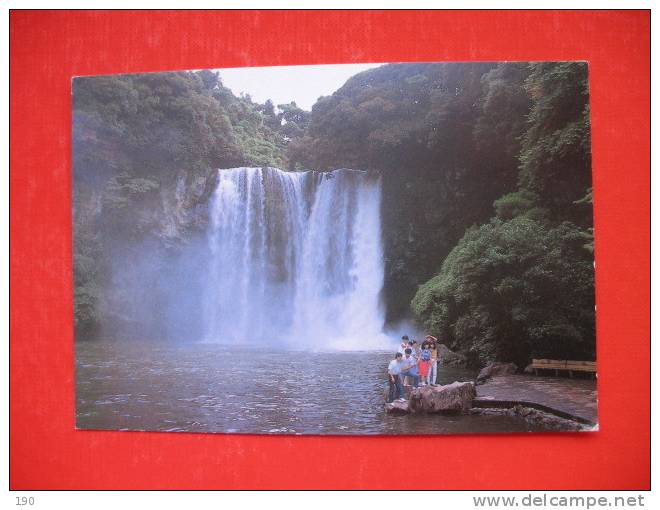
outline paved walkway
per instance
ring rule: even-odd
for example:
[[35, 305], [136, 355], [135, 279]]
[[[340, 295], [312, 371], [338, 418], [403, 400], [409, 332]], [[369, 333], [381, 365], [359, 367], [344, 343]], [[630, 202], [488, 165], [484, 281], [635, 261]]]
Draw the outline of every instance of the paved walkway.
[[492, 378], [482, 385], [477, 386], [477, 395], [480, 400], [491, 399], [507, 401], [520, 401], [536, 403], [554, 409], [585, 419], [593, 423], [598, 423], [597, 410], [597, 396], [596, 381], [588, 379], [573, 379], [558, 377], [548, 377], [524, 375], [505, 375]]

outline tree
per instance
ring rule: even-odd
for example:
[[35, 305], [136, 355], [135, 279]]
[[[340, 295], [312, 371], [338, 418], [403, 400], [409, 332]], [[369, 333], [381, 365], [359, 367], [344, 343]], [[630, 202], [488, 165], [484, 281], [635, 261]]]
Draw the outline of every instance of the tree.
[[[513, 156], [519, 159], [518, 186], [494, 201], [496, 217], [480, 227], [471, 227], [444, 261], [439, 274], [420, 287], [411, 304], [416, 319], [427, 328], [441, 335], [467, 354], [473, 364], [484, 364], [495, 359], [525, 364], [531, 356], [565, 359], [592, 359], [595, 353], [593, 270], [593, 243], [588, 95], [586, 65], [582, 63], [501, 64], [483, 76], [486, 93], [482, 100], [482, 115], [474, 125], [478, 152], [493, 153], [492, 174], [482, 182], [489, 187], [499, 176], [506, 182], [514, 175]], [[465, 194], [470, 187], [461, 182], [455, 189]], [[526, 119], [520, 113], [528, 108]]]
[[[209, 198], [214, 188], [217, 168], [245, 165], [285, 165], [283, 136], [264, 124], [263, 107], [246, 98], [238, 98], [222, 85], [218, 72], [205, 70], [198, 72], [150, 73], [142, 74], [75, 78], [73, 85], [74, 237], [75, 315], [76, 331], [83, 337], [96, 335], [110, 309], [125, 318], [132, 316], [130, 291], [122, 287], [121, 269], [116, 266], [116, 259], [133, 258], [146, 245], [161, 260], [171, 260], [198, 232], [203, 219], [197, 211]], [[164, 300], [158, 289], [164, 274], [135, 271], [146, 287], [152, 289], [154, 303]], [[107, 306], [100, 312], [101, 301]]]
[[439, 274], [420, 287], [412, 302], [413, 313], [427, 330], [465, 353], [473, 364], [482, 365], [492, 360], [512, 361], [523, 367], [533, 357], [564, 359], [593, 359], [595, 326], [593, 278], [593, 259], [583, 247], [584, 240], [582, 230], [567, 222], [554, 226], [521, 216], [508, 221], [495, 220], [469, 230], [445, 260]]
[[531, 72], [524, 85], [532, 99], [532, 106], [528, 118], [527, 129], [523, 137], [520, 158], [520, 186], [537, 194], [540, 200], [539, 205], [549, 210], [557, 220], [571, 220], [584, 227], [591, 227], [593, 220], [590, 208], [573, 208], [574, 203], [585, 194], [585, 190], [591, 186], [591, 159], [589, 105], [587, 64], [583, 62], [546, 62], [530, 64]]
[[377, 170], [382, 174], [383, 204], [382, 217], [386, 259], [385, 294], [388, 320], [394, 322], [409, 314], [409, 304], [418, 286], [437, 272], [442, 261], [470, 225], [487, 221], [492, 214], [491, 203], [503, 194], [516, 191], [518, 178], [517, 157], [520, 150], [520, 137], [524, 132], [531, 101], [523, 84], [530, 71], [526, 64], [513, 63], [423, 64], [386, 65], [357, 74], [331, 96], [322, 98], [313, 106], [308, 128], [303, 136], [292, 139], [286, 148], [291, 168], [333, 169], [343, 167]]
[[310, 113], [298, 107], [294, 101], [290, 103], [277, 105], [280, 112], [276, 115], [279, 122], [279, 131], [282, 135], [285, 141], [288, 142], [292, 139], [302, 137], [309, 123]]

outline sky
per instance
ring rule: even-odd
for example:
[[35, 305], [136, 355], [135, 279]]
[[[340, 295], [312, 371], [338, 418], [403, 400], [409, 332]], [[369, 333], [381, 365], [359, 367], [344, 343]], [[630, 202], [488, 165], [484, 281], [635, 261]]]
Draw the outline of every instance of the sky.
[[341, 64], [333, 65], [282, 66], [218, 69], [223, 85], [231, 89], [236, 96], [247, 92], [254, 102], [263, 103], [269, 98], [276, 105], [295, 101], [298, 106], [306, 110], [311, 110], [312, 106], [320, 96], [330, 95], [344, 84], [348, 78], [362, 71], [379, 66], [384, 64]]

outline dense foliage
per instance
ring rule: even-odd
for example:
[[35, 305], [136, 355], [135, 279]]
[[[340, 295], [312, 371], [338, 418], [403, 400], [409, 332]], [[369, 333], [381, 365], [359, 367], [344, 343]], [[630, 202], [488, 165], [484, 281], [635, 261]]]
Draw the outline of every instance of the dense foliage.
[[594, 355], [594, 328], [593, 259], [584, 247], [584, 233], [573, 224], [565, 222], [555, 226], [522, 215], [508, 221], [496, 219], [484, 225], [470, 229], [445, 260], [439, 274], [420, 287], [412, 303], [413, 309], [425, 328], [452, 342], [452, 346], [467, 354], [473, 364], [483, 364], [494, 359], [513, 361], [524, 366], [531, 356], [556, 359], [592, 359]]
[[[331, 96], [320, 98], [310, 113], [293, 104], [254, 103], [249, 96], [235, 97], [215, 73], [208, 71], [79, 78], [74, 81], [74, 195], [76, 326], [83, 335], [94, 330], [102, 317], [112, 317], [113, 323], [129, 320], [135, 309], [158, 325], [159, 314], [181, 313], [176, 301], [153, 300], [147, 311], [134, 283], [157, 290], [160, 285], [180, 289], [179, 303], [195, 286], [170, 270], [205, 224], [206, 205], [216, 183], [214, 168], [244, 165], [271, 165], [292, 170], [358, 168], [381, 173], [383, 189], [382, 217], [386, 268], [384, 294], [389, 323], [413, 316], [424, 328], [480, 365], [494, 359], [524, 363], [531, 357], [594, 358], [593, 241], [588, 83], [585, 63], [432, 63], [387, 65], [358, 74]], [[124, 259], [136, 262], [121, 272], [133, 281], [130, 293], [117, 278], [112, 265]], [[146, 253], [154, 253], [153, 261], [142, 267], [137, 260]], [[109, 298], [106, 286], [110, 281], [117, 295]]]
[[314, 106], [306, 135], [289, 143], [287, 150], [291, 167], [335, 168], [345, 166], [381, 171], [384, 197], [383, 214], [386, 262], [385, 299], [390, 322], [406, 316], [413, 296], [412, 312], [426, 329], [467, 354], [475, 364], [495, 359], [525, 362], [530, 356], [593, 357], [594, 323], [590, 149], [587, 71], [583, 63], [478, 63], [470, 64], [409, 64], [385, 66], [356, 75], [330, 97], [322, 98]]
[[520, 162], [520, 175], [519, 180], [521, 188], [536, 193], [539, 206], [546, 208], [555, 220], [567, 219], [583, 225], [590, 225], [592, 221], [591, 207], [574, 207], [575, 202], [582, 198], [591, 186], [591, 159], [587, 64], [565, 62], [560, 63], [540, 63], [531, 65], [532, 72], [525, 82], [525, 88], [533, 100], [519, 158]]
[[[264, 111], [263, 106], [252, 102], [249, 97], [237, 97], [221, 83], [217, 72], [201, 71], [76, 78], [73, 83], [74, 236], [75, 278], [75, 320], [77, 329], [82, 335], [95, 330], [103, 317], [122, 310], [108, 310], [108, 288], [120, 293], [111, 300], [123, 304], [126, 310], [135, 305], [129, 292], [121, 293], [121, 285], [113, 279], [112, 264], [119, 258], [133, 259], [146, 245], [161, 252], [153, 259], [161, 261], [163, 274], [156, 272], [144, 284], [156, 287], [167, 271], [170, 257], [186, 243], [203, 220], [198, 209], [205, 205], [215, 185], [215, 168], [245, 165], [264, 165], [285, 166], [284, 149], [287, 142], [286, 134], [295, 124], [293, 119], [287, 131], [282, 133], [282, 118], [295, 116], [296, 105], [283, 105], [283, 111]], [[145, 314], [156, 314], [159, 310], [148, 310]]]
[[504, 193], [515, 191], [518, 178], [517, 158], [531, 102], [523, 86], [530, 70], [528, 65], [519, 63], [503, 64], [484, 63], [448, 64], [427, 63], [389, 65], [367, 71], [352, 78], [330, 97], [321, 98], [314, 106], [306, 136], [290, 142], [287, 151], [291, 166], [327, 169], [342, 167], [354, 167], [380, 171], [383, 176], [383, 224], [386, 260], [385, 295], [388, 321], [393, 322], [408, 316], [411, 299], [418, 286], [439, 270], [441, 262], [469, 226], [485, 221], [492, 215], [492, 202]]
[[589, 117], [586, 66], [578, 63], [542, 63], [529, 65], [531, 72], [525, 81], [525, 89], [533, 99], [519, 156], [519, 189], [503, 196], [494, 202], [496, 217], [482, 227], [470, 229], [446, 258], [438, 275], [420, 287], [412, 303], [413, 312], [424, 326], [452, 342], [455, 347], [465, 352], [473, 363], [482, 364], [495, 359], [525, 364], [533, 357], [564, 359], [593, 359], [595, 355], [595, 318]]

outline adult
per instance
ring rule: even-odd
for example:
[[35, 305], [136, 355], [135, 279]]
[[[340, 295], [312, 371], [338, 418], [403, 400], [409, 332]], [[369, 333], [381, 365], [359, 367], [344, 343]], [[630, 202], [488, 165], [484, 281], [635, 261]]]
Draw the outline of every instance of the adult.
[[[410, 346], [410, 341], [408, 335], [403, 335], [401, 339], [402, 340], [400, 345], [397, 351], [398, 352], [403, 356], [405, 354], [405, 350]], [[406, 384], [406, 380], [405, 376], [401, 376], [400, 379], [402, 384], [404, 385]]]
[[431, 335], [426, 335], [425, 340], [430, 351], [431, 355], [431, 361], [428, 376], [428, 380], [432, 386], [436, 386], [437, 376], [438, 348], [437, 349], [438, 342], [437, 338]]
[[413, 387], [416, 388], [419, 386], [419, 382], [418, 363], [417, 358], [412, 356], [412, 350], [410, 347], [405, 350], [405, 356], [402, 361], [402, 370], [400, 375], [404, 377], [410, 377], [413, 383]]
[[402, 364], [402, 353], [397, 352], [394, 359], [389, 362], [388, 369], [388, 375], [389, 389], [388, 402], [392, 402], [396, 399], [399, 400], [403, 400], [404, 390], [400, 375]]

